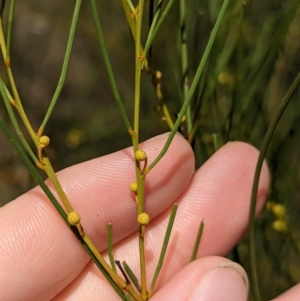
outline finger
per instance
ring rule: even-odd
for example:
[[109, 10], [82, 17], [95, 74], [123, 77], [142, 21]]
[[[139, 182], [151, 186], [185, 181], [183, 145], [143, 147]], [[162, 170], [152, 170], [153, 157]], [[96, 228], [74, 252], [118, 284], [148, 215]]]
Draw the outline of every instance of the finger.
[[[157, 288], [161, 287], [174, 275], [188, 263], [191, 253], [200, 221], [204, 218], [205, 225], [198, 256], [217, 255], [225, 255], [238, 241], [246, 231], [248, 222], [250, 196], [255, 166], [258, 155], [258, 151], [250, 145], [243, 143], [230, 143], [223, 147], [204, 164], [197, 172], [183, 193], [177, 200], [179, 206], [165, 261], [157, 283]], [[162, 214], [153, 220], [147, 229], [146, 238], [146, 256], [148, 279], [152, 277], [156, 266], [169, 216], [169, 211]], [[138, 246], [135, 234], [115, 246], [115, 258], [121, 261], [125, 260], [139, 277], [139, 265]], [[269, 178], [267, 167], [264, 164], [259, 182], [257, 212], [261, 209], [268, 190]], [[96, 300], [108, 295], [111, 289], [101, 277], [94, 273], [93, 284], [99, 276], [99, 289], [104, 295], [95, 295]], [[80, 289], [80, 285], [75, 288], [79, 291], [87, 291], [90, 286], [86, 280]], [[73, 292], [74, 288], [70, 285], [66, 291]]]
[[[0, 286], [11, 289], [0, 290], [0, 300], [48, 300], [74, 279], [87, 263], [89, 259], [74, 236], [66, 226], [40, 189], [36, 188], [1, 209], [0, 214], [1, 225], [0, 234]], [[96, 243], [97, 247], [101, 250], [106, 248], [106, 233], [107, 223], [112, 222], [114, 226], [114, 235], [117, 241], [126, 236], [136, 229], [136, 206], [134, 198], [128, 189], [129, 185], [135, 178], [132, 150], [129, 148], [116, 153], [71, 167], [59, 173], [58, 177], [75, 210], [81, 214], [83, 226], [87, 232]], [[181, 136], [176, 136], [166, 156], [162, 159], [149, 176], [149, 180], [146, 185], [147, 197], [147, 211], [153, 216], [158, 215], [174, 201], [186, 186], [194, 171], [194, 161], [191, 148]], [[141, 148], [145, 149], [151, 162], [161, 149], [167, 139], [167, 135], [161, 135], [142, 144]]]
[[184, 268], [174, 277], [160, 290], [151, 298], [151, 301], [158, 301], [162, 300], [169, 301], [181, 301], [183, 300], [190, 301], [246, 301], [248, 294], [248, 282], [246, 273], [239, 265], [225, 258], [219, 257], [205, 257], [195, 261]]
[[[237, 264], [225, 258], [219, 257], [204, 257], [193, 262], [185, 267], [177, 274], [157, 292], [151, 297], [151, 301], [169, 301], [183, 300], [190, 301], [194, 300], [201, 301], [213, 301], [228, 300], [220, 298], [227, 294], [230, 301], [236, 300], [240, 301], [247, 300], [248, 282], [247, 276], [244, 270]], [[91, 262], [76, 280], [71, 285], [51, 301], [69, 301], [92, 300], [96, 301], [104, 300], [117, 301], [121, 298], [115, 294], [107, 284], [106, 280], [101, 275], [99, 278], [99, 272], [95, 266]]]
[[299, 284], [297, 285], [296, 285], [281, 295], [274, 299], [271, 300], [273, 301], [298, 301], [300, 297], [300, 284]]
[[[202, 166], [193, 177], [186, 189], [176, 201], [179, 205], [173, 229], [165, 264], [160, 276], [160, 282], [164, 283], [184, 266], [189, 261], [198, 229], [200, 221], [204, 219], [204, 228], [198, 256], [217, 255], [221, 256], [226, 255], [245, 233], [248, 223], [251, 191], [255, 167], [258, 156], [258, 151], [248, 144], [238, 142], [225, 145]], [[169, 212], [165, 212], [152, 221], [148, 229], [146, 238], [149, 276], [154, 272], [169, 217]], [[269, 173], [266, 165], [264, 164], [261, 175], [258, 190], [257, 212], [261, 209], [267, 194], [269, 183]], [[128, 255], [138, 251], [136, 239], [133, 235], [126, 240], [120, 243], [116, 249], [116, 258], [121, 260]], [[132, 256], [128, 259], [130, 264], [138, 270], [139, 262], [137, 257]]]

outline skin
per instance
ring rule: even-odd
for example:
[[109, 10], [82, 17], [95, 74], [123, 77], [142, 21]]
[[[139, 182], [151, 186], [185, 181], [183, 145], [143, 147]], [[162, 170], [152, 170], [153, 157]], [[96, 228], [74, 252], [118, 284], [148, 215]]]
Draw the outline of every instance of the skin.
[[[146, 178], [146, 211], [152, 218], [146, 234], [146, 250], [148, 285], [150, 284], [156, 264], [170, 211], [170, 206], [176, 201], [179, 206], [164, 266], [161, 272], [152, 301], [163, 300], [247, 300], [248, 283], [247, 276], [242, 268], [229, 260], [222, 257], [243, 237], [247, 229], [250, 194], [255, 165], [259, 152], [250, 145], [240, 142], [227, 143], [200, 168], [195, 173], [193, 152], [183, 137], [177, 134], [165, 156]], [[40, 188], [36, 187], [0, 209], [0, 284], [0, 300], [54, 300], [120, 300], [96, 268], [72, 233], [64, 223]], [[136, 207], [133, 195], [128, 187], [135, 179], [132, 150], [129, 148], [112, 154], [73, 166], [58, 173], [58, 177], [75, 210], [81, 214], [83, 226], [100, 251], [105, 255], [107, 234], [107, 223], [112, 222], [114, 231], [114, 259], [125, 260], [138, 276], [139, 266], [137, 238]], [[142, 143], [140, 147], [147, 152], [148, 162], [152, 162], [167, 139], [167, 133]], [[269, 185], [269, 174], [266, 164], [262, 170], [258, 192], [257, 213], [262, 209]], [[199, 223], [203, 218], [205, 223], [204, 231], [197, 260], [189, 264], [189, 259]], [[275, 299], [276, 301], [299, 300], [300, 286], [296, 286], [284, 294]], [[51, 183], [47, 183], [52, 190]]]

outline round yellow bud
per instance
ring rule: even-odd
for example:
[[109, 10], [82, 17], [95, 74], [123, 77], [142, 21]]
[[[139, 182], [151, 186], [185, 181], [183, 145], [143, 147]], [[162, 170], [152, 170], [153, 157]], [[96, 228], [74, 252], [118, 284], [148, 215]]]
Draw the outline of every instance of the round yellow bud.
[[275, 216], [280, 219], [284, 218], [286, 214], [286, 209], [284, 205], [280, 204], [274, 204], [272, 208], [272, 211]]
[[155, 74], [155, 75], [157, 79], [161, 79], [162, 78], [162, 74], [161, 71], [157, 70]]
[[48, 146], [50, 142], [50, 138], [47, 136], [41, 136], [39, 139], [39, 143], [42, 148], [46, 147]]
[[279, 220], [275, 220], [272, 225], [273, 230], [277, 231], [278, 232], [287, 232], [288, 228], [288, 226], [286, 222], [286, 221], [278, 219]]
[[135, 153], [135, 159], [138, 161], [145, 161], [147, 159], [147, 155], [145, 151], [143, 150], [137, 150]]
[[73, 211], [74, 212], [70, 212], [68, 215], [68, 220], [69, 224], [74, 225], [76, 225], [80, 223], [81, 218], [79, 214], [78, 213]]
[[139, 224], [143, 225], [147, 225], [150, 221], [150, 217], [147, 213], [143, 212], [144, 213], [139, 214], [137, 220]]
[[272, 209], [275, 204], [275, 202], [273, 201], [267, 201], [266, 206], [266, 207], [268, 210], [272, 210]]
[[223, 85], [227, 85], [231, 87], [235, 86], [234, 85], [234, 79], [233, 75], [227, 72], [221, 72], [220, 74], [219, 72], [218, 78], [218, 82]]
[[130, 184], [130, 187], [129, 187], [132, 192], [136, 193], [138, 189], [137, 184], [138, 183], [134, 182]]

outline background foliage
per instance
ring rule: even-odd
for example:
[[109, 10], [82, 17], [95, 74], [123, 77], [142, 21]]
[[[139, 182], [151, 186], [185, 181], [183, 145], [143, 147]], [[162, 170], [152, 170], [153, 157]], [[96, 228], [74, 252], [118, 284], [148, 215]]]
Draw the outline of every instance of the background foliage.
[[[197, 127], [193, 144], [198, 168], [221, 144], [237, 139], [248, 142], [259, 148], [267, 128], [281, 100], [300, 68], [300, 5], [298, 0], [283, 0], [247, 1], [233, 0], [226, 14], [192, 104], [191, 110]], [[131, 141], [114, 101], [103, 60], [99, 48], [89, 3], [84, 1], [78, 25], [67, 79], [60, 98], [45, 132], [52, 140], [47, 152], [56, 171], [70, 165], [115, 151], [130, 145]], [[300, 166], [299, 148], [300, 134], [300, 113], [299, 90], [282, 118], [272, 141], [267, 157], [272, 176], [272, 186], [270, 190], [268, 207], [258, 220], [257, 243], [261, 287], [264, 298], [271, 298], [300, 280], [299, 252], [300, 248], [299, 218], [300, 196], [299, 186]], [[27, 0], [17, 2], [12, 47], [12, 66], [21, 95], [31, 123], [38, 126], [41, 122], [54, 91], [59, 77], [69, 30], [73, 5], [66, 1]], [[187, 0], [186, 8], [187, 71], [182, 73], [179, 0], [175, 3], [152, 47], [151, 68], [162, 72], [161, 82], [164, 99], [174, 117], [179, 112], [183, 99], [183, 85], [185, 78], [189, 82], [193, 77], [222, 3], [218, 0]], [[119, 1], [99, 1], [99, 10], [106, 42], [119, 89], [128, 115], [132, 114], [134, 78], [134, 45]], [[32, 187], [33, 181], [4, 136], [0, 132], [0, 206]], [[168, 130], [168, 126], [155, 111], [158, 103], [151, 81], [144, 75], [142, 82], [141, 141]], [[248, 268], [246, 242], [241, 242], [229, 255]], [[281, 205], [287, 213], [279, 216], [271, 205]], [[1, 103], [0, 114], [5, 121], [10, 123], [4, 107]], [[5, 81], [5, 69], [1, 61], [0, 74]], [[275, 228], [280, 220], [286, 228]], [[182, 129], [186, 136], [187, 125], [183, 124]], [[148, 26], [146, 21], [143, 30], [147, 32]]]

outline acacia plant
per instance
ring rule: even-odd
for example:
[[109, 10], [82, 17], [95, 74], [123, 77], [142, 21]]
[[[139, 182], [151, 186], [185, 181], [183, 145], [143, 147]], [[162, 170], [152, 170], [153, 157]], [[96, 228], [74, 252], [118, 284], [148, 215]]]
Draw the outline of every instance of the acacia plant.
[[[82, 1], [76, 0], [60, 76], [51, 100], [39, 126], [33, 126], [24, 107], [26, 101], [19, 92], [14, 71], [14, 59], [11, 55], [12, 40], [16, 1], [12, 0], [8, 3], [2, 0], [1, 6], [0, 43], [6, 75], [1, 70], [0, 88], [2, 97], [15, 134], [12, 133], [2, 117], [0, 121], [0, 126], [32, 175], [43, 190], [66, 223], [74, 233], [91, 258], [118, 294], [122, 300], [134, 300], [143, 301], [151, 298], [163, 264], [177, 209], [176, 203], [172, 208], [158, 263], [150, 284], [146, 284], [145, 235], [151, 219], [145, 208], [145, 181], [156, 165], [166, 153], [176, 133], [180, 131], [192, 145], [199, 165], [226, 141], [239, 138], [249, 132], [249, 128], [253, 122], [253, 111], [258, 112], [258, 105], [253, 109], [251, 99], [258, 95], [260, 81], [275, 64], [279, 50], [282, 45], [299, 4], [295, 0], [286, 6], [287, 15], [280, 26], [280, 32], [270, 43], [274, 46], [269, 53], [256, 51], [247, 63], [246, 56], [247, 49], [243, 48], [247, 39], [243, 34], [247, 11], [246, 3], [236, 0], [212, 1], [207, 5], [213, 21], [208, 30], [209, 34], [203, 49], [198, 49], [202, 55], [191, 56], [191, 51], [187, 42], [187, 25], [192, 14], [194, 2], [170, 0], [166, 1], [140, 0], [134, 3], [130, 0], [120, 0], [134, 48], [134, 95], [131, 102], [133, 120], [131, 121], [117, 84], [102, 29], [99, 14], [102, 5], [94, 0], [89, 1], [97, 37], [105, 64], [113, 95], [132, 143], [136, 180], [129, 188], [136, 198], [137, 242], [139, 247], [140, 269], [139, 278], [134, 274], [126, 262], [115, 261], [112, 243], [113, 225], [108, 225], [108, 249], [109, 263], [100, 254], [81, 224], [80, 212], [75, 212], [71, 203], [57, 178], [47, 153], [51, 138], [47, 134], [47, 126], [57, 103], [61, 98], [61, 92], [65, 83], [77, 27]], [[166, 93], [162, 90], [163, 73], [152, 65], [153, 56], [152, 47], [166, 19], [177, 4], [179, 15], [178, 34], [179, 38], [180, 92], [180, 108], [175, 113], [169, 108], [173, 106], [166, 101]], [[170, 131], [167, 141], [157, 157], [152, 162], [148, 162], [147, 154], [140, 146], [140, 114], [143, 103], [142, 75], [146, 75], [153, 88], [157, 101], [156, 110], [160, 118], [165, 121]], [[249, 250], [255, 301], [261, 299], [257, 283], [254, 243], [254, 220], [256, 196], [260, 171], [264, 157], [275, 128], [285, 108], [299, 84], [299, 74], [285, 96], [263, 142], [254, 181], [250, 212], [250, 233]], [[60, 204], [45, 184], [38, 170], [44, 172], [51, 181], [63, 205]], [[204, 223], [200, 219], [199, 229], [194, 248], [191, 252], [191, 261], [196, 258]], [[264, 122], [260, 115], [260, 131], [253, 133], [260, 142], [269, 124]], [[250, 71], [246, 68], [252, 68], [252, 86], [242, 85], [244, 76]], [[266, 36], [271, 36], [269, 28], [265, 27], [259, 45], [261, 47]], [[215, 52], [221, 45], [225, 45], [217, 60]], [[210, 135], [203, 134], [206, 128], [212, 128]], [[230, 59], [237, 56], [236, 63], [230, 64]], [[149, 23], [148, 29], [145, 22], [147, 12]], [[208, 154], [202, 159], [200, 152]], [[237, 68], [234, 72], [230, 68]], [[208, 109], [212, 114], [208, 116]], [[201, 14], [200, 10], [195, 13]]]

